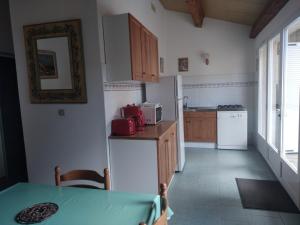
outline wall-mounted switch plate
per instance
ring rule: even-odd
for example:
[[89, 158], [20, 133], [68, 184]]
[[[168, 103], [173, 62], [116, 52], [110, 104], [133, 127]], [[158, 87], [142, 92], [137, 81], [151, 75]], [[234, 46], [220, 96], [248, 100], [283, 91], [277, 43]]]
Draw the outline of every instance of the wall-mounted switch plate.
[[65, 110], [63, 109], [59, 109], [58, 111], [58, 115], [61, 116], [65, 116]]

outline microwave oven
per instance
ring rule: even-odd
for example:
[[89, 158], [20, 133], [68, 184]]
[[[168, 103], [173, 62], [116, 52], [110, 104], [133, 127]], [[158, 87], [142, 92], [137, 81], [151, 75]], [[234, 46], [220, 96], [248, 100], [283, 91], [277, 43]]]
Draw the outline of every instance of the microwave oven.
[[145, 120], [145, 124], [152, 125], [154, 125], [158, 123], [162, 120], [162, 105], [157, 103], [152, 103], [146, 102], [142, 104], [141, 109], [144, 115]]

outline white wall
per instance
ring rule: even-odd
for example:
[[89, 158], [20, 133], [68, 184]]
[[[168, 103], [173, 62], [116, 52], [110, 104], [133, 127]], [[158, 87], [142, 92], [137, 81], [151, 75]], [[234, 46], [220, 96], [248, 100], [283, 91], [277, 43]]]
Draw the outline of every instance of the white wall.
[[[249, 38], [250, 27], [233, 23], [208, 18], [204, 18], [203, 28], [196, 28], [193, 24], [191, 16], [187, 14], [169, 11], [166, 11], [167, 51], [167, 74], [174, 74], [180, 73], [183, 77], [183, 94], [189, 97], [188, 104], [191, 106], [216, 106], [220, 104], [241, 104], [247, 107], [248, 110], [249, 138], [251, 142], [254, 131], [254, 96], [256, 83], [253, 82], [255, 69], [253, 56], [254, 50], [254, 41]], [[189, 72], [178, 72], [178, 57], [189, 57]], [[201, 58], [201, 52], [209, 53], [209, 65], [204, 64]]]
[[0, 53], [7, 53], [12, 54], [13, 52], [13, 44], [11, 32], [11, 28], [9, 10], [9, 0], [1, 0], [0, 3]]
[[[177, 62], [179, 57], [189, 57], [189, 72], [182, 72], [182, 75], [220, 75], [224, 74], [247, 75], [250, 73], [250, 77], [254, 71], [253, 48], [253, 40], [249, 39], [250, 27], [223, 21], [207, 18], [204, 19], [203, 26], [201, 29], [194, 26], [190, 15], [182, 13], [167, 11], [166, 19], [167, 39], [167, 70], [169, 74], [174, 74], [178, 73], [178, 66]], [[208, 66], [201, 62], [201, 52], [209, 53], [210, 57], [210, 63]]]
[[[97, 7], [96, 0], [46, 0], [42, 1], [36, 0], [18, 1], [20, 0], [11, 0], [10, 5], [11, 17], [17, 69], [18, 84], [25, 143], [28, 170], [30, 182], [47, 183], [54, 183], [54, 165], [61, 165], [64, 171], [76, 168], [87, 168], [99, 171], [107, 166], [104, 101], [103, 84], [101, 73], [99, 37]], [[30, 104], [29, 91], [23, 32], [23, 25], [41, 23], [52, 21], [56, 21], [81, 18], [82, 23], [83, 45], [84, 53], [88, 104]], [[65, 117], [58, 116], [57, 109], [65, 109]]]
[[105, 93], [104, 91], [105, 101], [106, 121], [107, 135], [111, 135], [111, 122], [113, 119], [120, 118], [120, 108], [122, 107], [127, 105], [125, 104], [140, 104], [142, 101], [142, 89], [141, 85], [137, 84], [105, 84]]

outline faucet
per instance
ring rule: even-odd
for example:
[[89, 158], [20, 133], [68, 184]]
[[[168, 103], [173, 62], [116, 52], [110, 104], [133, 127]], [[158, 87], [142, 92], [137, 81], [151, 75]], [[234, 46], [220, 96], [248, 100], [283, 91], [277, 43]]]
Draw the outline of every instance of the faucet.
[[184, 96], [183, 99], [183, 108], [186, 109], [188, 108], [188, 102], [189, 96]]

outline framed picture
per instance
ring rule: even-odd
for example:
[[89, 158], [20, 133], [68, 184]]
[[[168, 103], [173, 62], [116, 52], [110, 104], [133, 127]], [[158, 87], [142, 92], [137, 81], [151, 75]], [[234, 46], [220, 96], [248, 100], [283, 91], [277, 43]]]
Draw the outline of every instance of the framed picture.
[[164, 58], [162, 57], [160, 57], [160, 73], [164, 73]]
[[178, 58], [178, 71], [181, 72], [187, 72], [188, 70], [188, 58], [186, 57], [182, 58]]
[[54, 51], [44, 50], [38, 50], [38, 66], [40, 79], [58, 79], [57, 63], [56, 54]]

